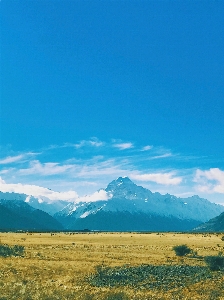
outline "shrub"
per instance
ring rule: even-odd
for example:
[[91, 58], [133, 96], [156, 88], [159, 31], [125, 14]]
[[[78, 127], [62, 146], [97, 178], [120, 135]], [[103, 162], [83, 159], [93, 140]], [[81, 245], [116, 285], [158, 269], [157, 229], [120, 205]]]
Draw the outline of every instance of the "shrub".
[[24, 250], [25, 250], [24, 246], [17, 245], [13, 246], [6, 245], [0, 244], [0, 256], [4, 257], [13, 256], [23, 256], [24, 254]]
[[215, 271], [224, 270], [224, 256], [217, 255], [219, 256], [208, 256], [204, 258], [205, 261], [211, 271]]
[[224, 236], [223, 237], [222, 235], [221, 240], [224, 241]]
[[186, 255], [190, 253], [192, 251], [188, 246], [184, 244], [185, 245], [174, 246], [173, 249], [174, 250], [176, 255], [178, 256], [182, 256], [181, 257]]

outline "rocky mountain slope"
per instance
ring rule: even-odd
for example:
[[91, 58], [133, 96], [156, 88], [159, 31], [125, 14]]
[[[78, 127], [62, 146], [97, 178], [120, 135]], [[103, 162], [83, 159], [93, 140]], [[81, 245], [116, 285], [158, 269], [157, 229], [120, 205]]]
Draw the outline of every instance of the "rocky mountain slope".
[[224, 212], [218, 216], [209, 220], [209, 221], [202, 224], [194, 229], [194, 231], [203, 232], [224, 232]]

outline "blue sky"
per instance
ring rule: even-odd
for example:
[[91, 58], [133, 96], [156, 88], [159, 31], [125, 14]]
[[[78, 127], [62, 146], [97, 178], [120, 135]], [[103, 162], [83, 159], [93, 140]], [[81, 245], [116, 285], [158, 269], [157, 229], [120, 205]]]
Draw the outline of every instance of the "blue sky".
[[1, 74], [0, 163], [1, 189], [23, 191], [41, 187], [66, 193], [73, 191], [75, 195], [91, 194], [119, 176], [128, 176], [135, 182], [152, 190], [183, 196], [198, 194], [214, 202], [224, 203], [224, 115], [224, 1], [121, 1], [3, 0], [0, 3], [1, 9]]

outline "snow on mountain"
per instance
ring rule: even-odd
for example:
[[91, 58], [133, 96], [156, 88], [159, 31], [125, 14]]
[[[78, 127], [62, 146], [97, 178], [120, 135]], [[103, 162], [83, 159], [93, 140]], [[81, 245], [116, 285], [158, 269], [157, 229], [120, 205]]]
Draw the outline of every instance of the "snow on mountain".
[[92, 216], [104, 216], [114, 214], [118, 219], [118, 214], [130, 214], [136, 217], [141, 215], [165, 217], [168, 223], [167, 218], [174, 218], [177, 220], [189, 221], [190, 220], [200, 223], [208, 220], [224, 211], [224, 206], [218, 205], [210, 202], [197, 196], [194, 196], [186, 198], [179, 198], [170, 194], [162, 195], [159, 193], [153, 193], [149, 190], [135, 184], [127, 177], [119, 177], [118, 179], [110, 182], [105, 190], [108, 194], [108, 201], [98, 201], [90, 203], [70, 203], [63, 209], [59, 212], [55, 214], [55, 217], [66, 226], [72, 227], [73, 222], [77, 223], [77, 219], [89, 219], [94, 217]]
[[82, 210], [89, 211], [89, 215], [95, 213], [100, 209], [104, 211], [116, 212], [127, 211], [131, 213], [138, 212], [151, 213], [163, 216], [173, 216], [182, 219], [196, 219], [203, 222], [208, 220], [213, 216], [220, 214], [224, 210], [224, 206], [219, 205], [212, 203], [205, 199], [200, 198], [199, 196], [194, 196], [186, 198], [179, 198], [170, 194], [162, 195], [159, 192], [153, 193], [149, 190], [135, 184], [127, 177], [119, 177], [118, 179], [111, 182], [105, 190], [110, 196], [109, 200], [105, 201], [97, 201], [90, 204], [86, 203], [69, 203], [60, 213], [64, 215], [71, 215], [74, 211], [77, 218], [82, 214]]
[[30, 205], [32, 207], [36, 209], [39, 209], [53, 216], [54, 214], [64, 208], [68, 203], [69, 202], [61, 200], [55, 201], [53, 201], [44, 196], [34, 197], [30, 195], [21, 194], [17, 193], [4, 192], [0, 192], [0, 199], [9, 200], [16, 200], [23, 201]]
[[53, 201], [45, 197], [39, 197], [27, 196], [25, 202], [26, 202], [31, 206], [34, 208], [42, 210], [53, 216], [55, 213], [63, 209], [68, 203], [69, 202], [61, 200]]

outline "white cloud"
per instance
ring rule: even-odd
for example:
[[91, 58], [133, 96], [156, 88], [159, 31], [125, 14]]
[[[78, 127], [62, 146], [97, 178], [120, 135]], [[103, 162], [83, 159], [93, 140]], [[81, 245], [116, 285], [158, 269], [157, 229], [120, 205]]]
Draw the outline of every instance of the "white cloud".
[[73, 200], [73, 201], [78, 198], [78, 194], [74, 191], [60, 192], [56, 192], [46, 188], [35, 185], [23, 184], [19, 183], [15, 184], [7, 184], [0, 176], [0, 191], [5, 192], [9, 192], [20, 193], [34, 196], [35, 197], [39, 197], [43, 196], [48, 198], [51, 200]]
[[93, 202], [101, 200], [100, 201], [111, 199], [110, 198], [110, 197], [105, 190], [100, 190], [90, 195], [88, 195], [81, 197], [77, 198], [75, 202]]
[[175, 173], [174, 172], [170, 172], [168, 173], [160, 173], [142, 174], [133, 174], [130, 176], [131, 178], [132, 179], [140, 181], [150, 181], [158, 183], [156, 184], [171, 185], [177, 185], [182, 182], [182, 178], [180, 177], [174, 177]]
[[194, 182], [198, 183], [197, 189], [202, 192], [213, 193], [213, 192], [218, 193], [224, 194], [224, 171], [223, 171], [218, 168], [211, 168], [208, 170], [203, 171], [199, 169], [197, 170], [194, 178]]
[[141, 150], [142, 151], [147, 151], [152, 149], [153, 147], [154, 146], [146, 145], [148, 146], [144, 146]]
[[121, 143], [113, 144], [113, 147], [118, 148], [120, 150], [124, 150], [129, 149], [134, 147], [135, 146], [131, 143], [129, 142], [127, 143]]
[[13, 156], [9, 156], [5, 158], [0, 160], [0, 164], [8, 164], [19, 161], [24, 158], [24, 155], [20, 154], [22, 155]]
[[73, 165], [59, 165], [59, 163], [45, 163], [41, 164], [38, 160], [35, 160], [30, 162], [30, 167], [25, 169], [20, 169], [19, 173], [23, 175], [36, 174], [40, 174], [45, 176], [50, 175], [54, 175], [63, 173], [67, 171], [72, 168], [73, 168]]
[[45, 197], [53, 201], [58, 200], [72, 201], [77, 203], [80, 202], [90, 202], [108, 200], [110, 197], [105, 190], [100, 190], [92, 194], [79, 197], [76, 191], [71, 191], [73, 190], [62, 192], [57, 192], [40, 186], [34, 185], [23, 184], [19, 183], [15, 184], [7, 184], [0, 176], [0, 191], [3, 192], [26, 194], [27, 195], [37, 197]]

